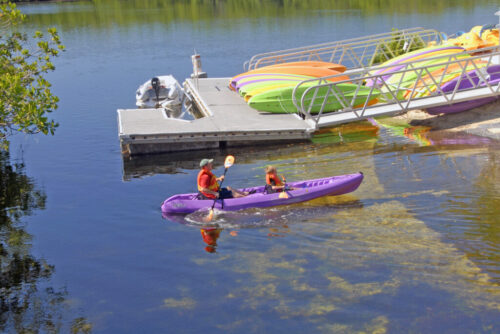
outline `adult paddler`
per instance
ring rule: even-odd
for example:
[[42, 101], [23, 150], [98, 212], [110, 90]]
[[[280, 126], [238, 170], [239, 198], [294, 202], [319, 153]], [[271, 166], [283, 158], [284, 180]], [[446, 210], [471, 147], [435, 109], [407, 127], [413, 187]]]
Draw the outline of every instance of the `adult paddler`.
[[229, 187], [220, 188], [219, 183], [224, 179], [224, 175], [217, 178], [212, 172], [213, 166], [213, 159], [202, 159], [200, 162], [200, 166], [201, 170], [198, 174], [197, 181], [198, 190], [202, 199], [223, 199], [243, 197], [249, 194], [247, 193], [241, 192], [228, 186]]

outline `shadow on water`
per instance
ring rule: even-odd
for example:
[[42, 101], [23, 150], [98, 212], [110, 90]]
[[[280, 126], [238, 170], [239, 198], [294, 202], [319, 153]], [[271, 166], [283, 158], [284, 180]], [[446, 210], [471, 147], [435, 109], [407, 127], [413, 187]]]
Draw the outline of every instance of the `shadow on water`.
[[83, 318], [76, 318], [72, 320], [70, 325], [64, 322], [67, 294], [65, 289], [58, 290], [50, 286], [50, 279], [56, 268], [41, 258], [37, 258], [31, 254], [31, 242], [32, 236], [26, 231], [23, 218], [32, 215], [35, 211], [45, 209], [46, 195], [43, 190], [39, 189], [33, 180], [25, 174], [25, 165], [21, 162], [10, 163], [10, 154], [2, 151], [0, 155], [0, 298], [0, 332], [30, 333], [45, 332], [58, 332], [62, 328], [71, 327], [71, 331], [75, 333], [89, 333], [92, 326]]

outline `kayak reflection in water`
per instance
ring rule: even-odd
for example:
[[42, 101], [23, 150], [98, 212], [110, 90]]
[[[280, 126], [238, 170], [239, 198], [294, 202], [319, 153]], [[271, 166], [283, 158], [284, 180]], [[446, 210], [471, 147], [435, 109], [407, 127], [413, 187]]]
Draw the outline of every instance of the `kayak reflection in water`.
[[200, 230], [203, 240], [207, 245], [204, 250], [210, 253], [214, 253], [216, 252], [217, 244], [217, 239], [219, 238], [221, 230], [223, 229], [217, 228], [202, 228], [204, 229], [200, 229]]

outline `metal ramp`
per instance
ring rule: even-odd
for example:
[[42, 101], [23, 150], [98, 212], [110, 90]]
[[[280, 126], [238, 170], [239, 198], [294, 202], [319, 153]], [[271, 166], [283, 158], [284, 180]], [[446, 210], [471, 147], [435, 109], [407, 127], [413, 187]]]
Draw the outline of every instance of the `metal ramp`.
[[[366, 118], [393, 114], [416, 109], [425, 109], [496, 96], [500, 96], [500, 67], [499, 63], [500, 53], [497, 48], [482, 49], [486, 54], [475, 55], [473, 51], [446, 56], [442, 56], [401, 64], [372, 68], [367, 76], [365, 69], [350, 72], [350, 80], [334, 82], [328, 81], [329, 77], [301, 82], [295, 87], [293, 95], [294, 103], [299, 113], [308, 120], [315, 123], [316, 128], [331, 126], [337, 124], [361, 120]], [[332, 99], [340, 102], [342, 108], [330, 113], [328, 109]], [[365, 90], [365, 101], [361, 106], [356, 98]], [[442, 87], [442, 83], [450, 82], [446, 91]], [[306, 88], [301, 95], [297, 93], [304, 84]], [[387, 70], [392, 70], [389, 80]], [[346, 84], [350, 85], [350, 90], [345, 89]], [[311, 110], [319, 110], [319, 112], [312, 113]], [[395, 67], [400, 68], [394, 72]]]
[[[332, 126], [339, 124], [362, 120], [367, 118], [391, 115], [406, 111], [418, 109], [425, 109], [438, 106], [446, 105], [450, 103], [447, 96], [435, 96], [426, 98], [413, 100], [406, 104], [404, 110], [399, 103], [391, 103], [364, 109], [362, 112], [357, 110], [337, 112], [331, 114], [327, 114], [320, 117], [316, 123], [317, 128]], [[500, 86], [498, 85], [489, 87], [481, 88], [468, 91], [456, 92], [453, 102], [458, 103], [483, 98], [491, 97], [493, 92], [494, 95], [500, 95]]]
[[355, 38], [320, 44], [265, 53], [257, 54], [247, 61], [243, 65], [245, 71], [279, 63], [310, 60], [330, 62], [341, 64], [350, 69], [364, 67], [370, 67], [377, 63], [381, 63], [398, 55], [412, 50], [421, 48], [432, 42], [439, 44], [442, 40], [442, 34], [436, 30], [417, 27], [412, 28], [371, 35]]

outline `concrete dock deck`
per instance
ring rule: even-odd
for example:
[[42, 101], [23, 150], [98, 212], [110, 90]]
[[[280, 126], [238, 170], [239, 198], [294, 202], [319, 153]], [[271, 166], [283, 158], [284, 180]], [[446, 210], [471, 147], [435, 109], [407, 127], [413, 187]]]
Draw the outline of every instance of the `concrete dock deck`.
[[170, 152], [223, 147], [265, 144], [282, 141], [287, 141], [309, 140], [316, 126], [310, 122], [305, 121], [295, 114], [277, 114], [261, 113], [251, 108], [237, 92], [231, 91], [228, 87], [229, 78], [202, 78], [198, 79], [186, 79], [185, 88], [190, 94], [198, 108], [205, 117], [193, 120], [185, 120], [169, 118], [164, 109], [118, 109], [119, 136], [123, 155], [131, 155]]

